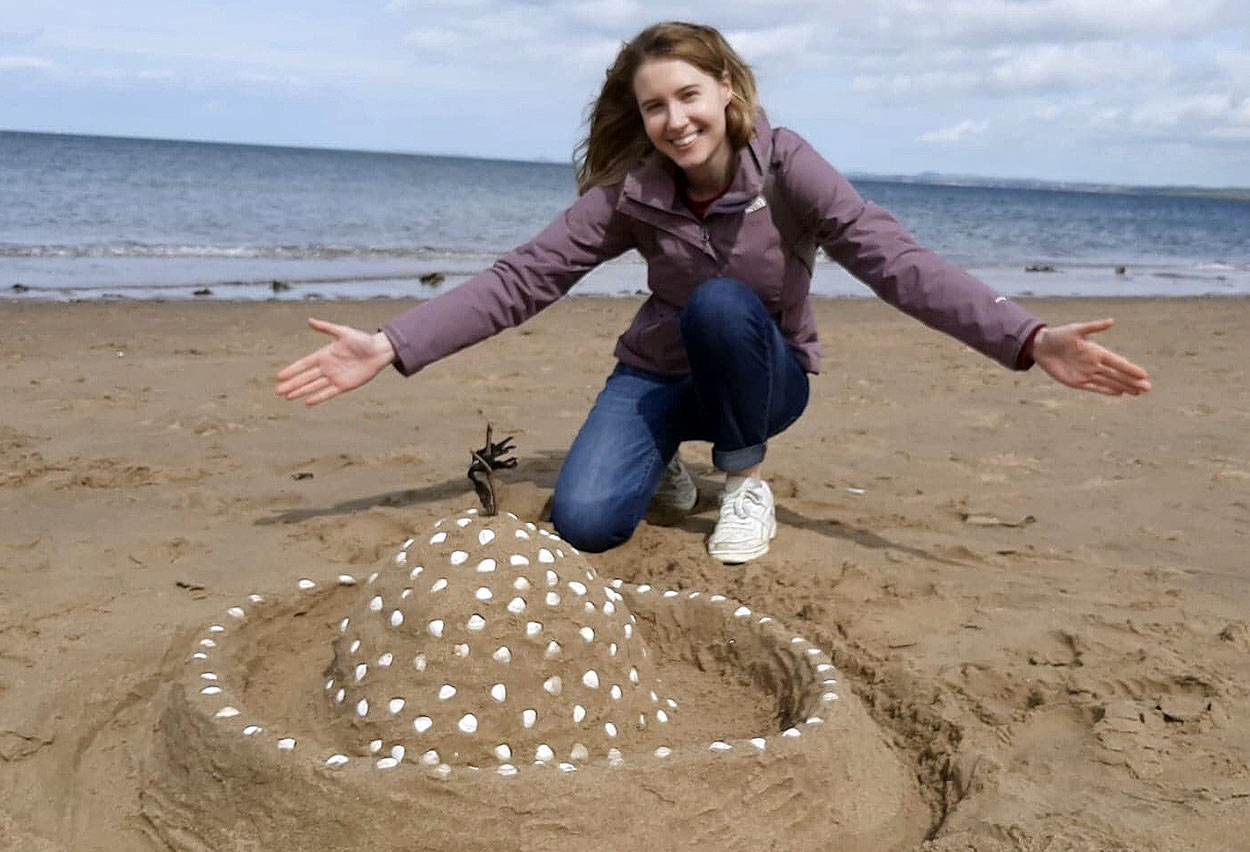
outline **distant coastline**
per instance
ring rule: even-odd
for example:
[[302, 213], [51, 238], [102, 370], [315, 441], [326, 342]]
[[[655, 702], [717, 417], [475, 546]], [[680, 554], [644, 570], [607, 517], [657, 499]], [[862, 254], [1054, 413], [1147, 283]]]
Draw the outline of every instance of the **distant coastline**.
[[[942, 173], [928, 171], [911, 174], [895, 173], [877, 173], [848, 170], [845, 175], [851, 180], [920, 185], [1128, 195], [1155, 195], [1237, 201], [1250, 201], [1250, 187], [1213, 187], [1193, 185], [1143, 185], [1001, 177]], [[0, 137], [5, 135], [138, 141], [302, 151], [317, 151], [444, 159], [472, 162], [493, 162], [527, 164], [570, 170], [572, 164], [545, 158], [528, 159], [492, 158], [458, 154], [413, 151], [360, 149], [204, 140], [194, 140], [14, 130], [0, 129]]]

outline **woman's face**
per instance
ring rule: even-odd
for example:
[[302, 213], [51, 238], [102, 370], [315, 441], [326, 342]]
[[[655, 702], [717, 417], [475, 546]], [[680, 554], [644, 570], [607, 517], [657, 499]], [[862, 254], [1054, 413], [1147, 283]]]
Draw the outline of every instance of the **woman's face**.
[[642, 62], [634, 77], [634, 90], [646, 132], [656, 149], [668, 157], [690, 177], [695, 184], [716, 190], [727, 181], [732, 149], [726, 133], [725, 110], [732, 96], [728, 82], [709, 75], [684, 60], [668, 58], [653, 58]]

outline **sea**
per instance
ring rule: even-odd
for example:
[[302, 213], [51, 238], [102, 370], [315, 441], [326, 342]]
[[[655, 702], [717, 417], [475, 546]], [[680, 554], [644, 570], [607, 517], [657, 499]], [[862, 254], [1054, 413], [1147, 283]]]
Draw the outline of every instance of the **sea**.
[[[537, 233], [576, 198], [572, 165], [438, 156], [0, 131], [0, 300], [190, 299], [260, 300], [426, 298], [453, 287]], [[919, 240], [1008, 296], [1242, 296], [1250, 294], [1250, 198], [1222, 197], [1160, 189], [969, 184], [851, 175], [858, 192], [892, 212]], [[632, 252], [589, 273], [571, 293], [630, 296], [645, 289], [644, 261]], [[822, 256], [813, 279], [813, 293], [833, 297], [871, 296], [871, 290]]]

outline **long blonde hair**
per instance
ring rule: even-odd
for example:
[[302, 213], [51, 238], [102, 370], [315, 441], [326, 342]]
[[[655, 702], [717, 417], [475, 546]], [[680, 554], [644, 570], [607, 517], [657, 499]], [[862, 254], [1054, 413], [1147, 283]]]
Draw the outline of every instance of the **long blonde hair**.
[[591, 109], [586, 136], [574, 150], [579, 195], [598, 185], [611, 185], [623, 181], [628, 171], [652, 153], [655, 149], [646, 134], [633, 88], [635, 73], [645, 60], [653, 58], [681, 59], [717, 79], [728, 79], [733, 95], [726, 109], [726, 132], [731, 145], [736, 149], [745, 145], [754, 131], [754, 117], [759, 104], [753, 72], [716, 29], [708, 26], [679, 22], [666, 22], [650, 26], [624, 45], [607, 71], [603, 86]]

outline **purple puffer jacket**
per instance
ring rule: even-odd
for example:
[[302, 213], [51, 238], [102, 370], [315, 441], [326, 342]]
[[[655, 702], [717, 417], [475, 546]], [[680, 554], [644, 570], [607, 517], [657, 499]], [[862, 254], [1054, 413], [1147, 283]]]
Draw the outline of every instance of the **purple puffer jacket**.
[[1020, 358], [1021, 348], [1042, 321], [920, 245], [888, 212], [861, 198], [852, 185], [796, 133], [780, 127], [774, 134], [761, 112], [752, 140], [738, 152], [737, 170], [730, 189], [710, 207], [702, 223], [687, 209], [673, 179], [671, 163], [659, 156], [631, 171], [622, 184], [592, 188], [534, 238], [455, 289], [415, 306], [382, 327], [397, 352], [396, 366], [405, 376], [529, 318], [565, 294], [588, 270], [633, 248], [647, 260], [650, 295], [618, 342], [614, 355], [625, 364], [673, 377], [690, 371], [679, 333], [678, 314], [694, 288], [707, 279], [726, 276], [742, 281], [762, 298], [803, 367], [812, 374], [820, 371], [820, 352], [810, 298], [810, 268], [792, 236], [784, 240], [762, 195], [771, 156], [774, 200], [779, 194], [803, 234], [890, 304], [1013, 369], [1032, 364]]

